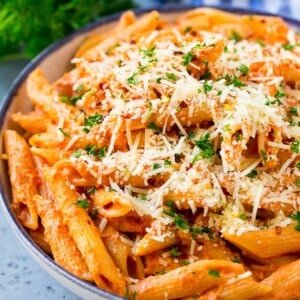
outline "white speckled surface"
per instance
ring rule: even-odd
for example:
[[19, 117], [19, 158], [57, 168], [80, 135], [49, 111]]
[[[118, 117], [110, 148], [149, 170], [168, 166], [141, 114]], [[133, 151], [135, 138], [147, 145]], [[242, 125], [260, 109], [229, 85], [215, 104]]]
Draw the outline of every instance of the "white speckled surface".
[[[79, 300], [80, 298], [72, 294], [70, 291], [63, 287], [49, 275], [36, 263], [22, 246], [15, 236], [13, 232], [10, 228], [1, 211], [0, 216], [0, 300], [22, 300], [26, 299], [39, 300], [58, 300], [62, 299], [75, 300]], [[2, 99], [11, 82], [27, 62], [24, 60], [14, 60], [16, 61], [5, 62], [0, 64], [0, 99]]]

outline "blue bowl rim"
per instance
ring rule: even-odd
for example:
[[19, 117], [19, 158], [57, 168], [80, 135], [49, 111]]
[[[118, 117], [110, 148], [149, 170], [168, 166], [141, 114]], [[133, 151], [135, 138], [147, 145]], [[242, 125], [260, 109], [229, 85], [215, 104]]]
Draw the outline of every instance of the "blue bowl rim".
[[[33, 254], [39, 257], [41, 261], [54, 271], [79, 286], [91, 292], [96, 296], [104, 297], [104, 299], [115, 300], [120, 300], [125, 299], [101, 289], [92, 283], [86, 282], [76, 277], [61, 267], [34, 242], [28, 233], [20, 223], [10, 208], [10, 203], [5, 195], [1, 182], [0, 191], [0, 197], [2, 209], [4, 210], [7, 220], [14, 230], [16, 234], [18, 231], [22, 234], [18, 237], [24, 244], [25, 248], [31, 248]], [[6, 113], [8, 111], [11, 101], [17, 92], [19, 88], [30, 72], [34, 70], [48, 55], [77, 37], [77, 36], [95, 29], [102, 25], [118, 20], [124, 11], [97, 19], [71, 34], [55, 42], [46, 48], [25, 66], [16, 78], [11, 85], [2, 102], [0, 109], [0, 130], [2, 131], [3, 126]], [[236, 6], [229, 7], [225, 5], [201, 5], [171, 4], [167, 4], [165, 5], [155, 6], [143, 9], [136, 9], [132, 11], [138, 16], [153, 10], [156, 10], [162, 13], [182, 12], [199, 7], [207, 7], [219, 9], [229, 12], [240, 14], [254, 14], [270, 16], [278, 16], [283, 18], [289, 24], [300, 28], [300, 20], [295, 19], [285, 15], [279, 14], [275, 14], [258, 9], [243, 8]]]

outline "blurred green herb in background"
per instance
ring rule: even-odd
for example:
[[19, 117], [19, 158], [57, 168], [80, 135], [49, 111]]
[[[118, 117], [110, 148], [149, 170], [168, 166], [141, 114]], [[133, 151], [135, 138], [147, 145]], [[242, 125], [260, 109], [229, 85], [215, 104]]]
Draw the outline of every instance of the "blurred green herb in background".
[[41, 1], [37, 0], [0, 0], [0, 60], [18, 55], [32, 58], [51, 43], [73, 32], [88, 23], [93, 21], [102, 16], [134, 7], [133, 1], [129, 0], [47, 0]]

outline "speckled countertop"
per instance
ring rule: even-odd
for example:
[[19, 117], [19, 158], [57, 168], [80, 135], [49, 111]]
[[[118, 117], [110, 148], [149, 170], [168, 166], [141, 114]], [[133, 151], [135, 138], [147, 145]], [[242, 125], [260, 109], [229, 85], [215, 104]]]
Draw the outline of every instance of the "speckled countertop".
[[[0, 300], [58, 300], [62, 299], [73, 300], [81, 300], [79, 298], [63, 287], [42, 269], [29, 255], [15, 236], [13, 232], [10, 228], [1, 211], [0, 212]], [[172, 1], [168, 0], [164, 2], [187, 3], [199, 5], [203, 4], [208, 5], [217, 5], [221, 3], [233, 6], [238, 6], [246, 8], [251, 7], [256, 9], [260, 9], [274, 13], [280, 13], [300, 20], [300, 1], [296, 0], [223, 0], [192, 0]], [[0, 63], [0, 102], [8, 88], [18, 72], [23, 68], [26, 63], [23, 59], [4, 63]], [[146, 0], [140, 1], [136, 0], [137, 3], [144, 7], [150, 6], [165, 1], [155, 0], [156, 1]]]

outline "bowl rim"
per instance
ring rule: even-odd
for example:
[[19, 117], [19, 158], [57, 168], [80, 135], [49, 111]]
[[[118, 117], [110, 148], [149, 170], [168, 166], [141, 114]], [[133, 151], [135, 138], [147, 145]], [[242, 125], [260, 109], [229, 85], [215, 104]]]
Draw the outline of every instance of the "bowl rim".
[[[0, 205], [5, 216], [10, 226], [19, 240], [31, 256], [35, 256], [50, 269], [61, 276], [98, 297], [102, 297], [108, 300], [120, 300], [125, 299], [99, 288], [94, 284], [85, 281], [78, 278], [74, 275], [70, 273], [60, 266], [35, 243], [26, 230], [20, 223], [12, 211], [8, 197], [6, 196], [1, 181], [0, 190]], [[29, 74], [32, 71], [50, 54], [80, 35], [88, 32], [110, 22], [117, 21], [125, 10], [98, 19], [86, 25], [72, 33], [48, 46], [26, 65], [11, 84], [0, 105], [0, 132], [2, 133], [5, 117], [13, 99], [21, 85]], [[164, 5], [157, 5], [141, 9], [132, 9], [137, 16], [141, 15], [150, 11], [155, 10], [161, 13], [183, 12], [200, 7], [213, 8], [239, 14], [253, 14], [282, 17], [288, 24], [293, 25], [300, 28], [300, 20], [288, 16], [284, 14], [276, 14], [264, 11], [263, 9], [254, 9], [235, 6], [218, 5], [170, 4]]]

